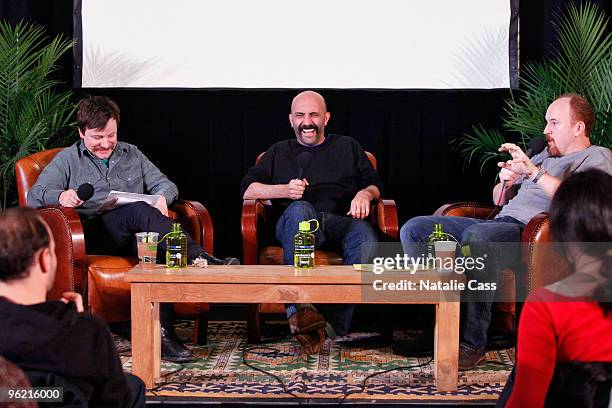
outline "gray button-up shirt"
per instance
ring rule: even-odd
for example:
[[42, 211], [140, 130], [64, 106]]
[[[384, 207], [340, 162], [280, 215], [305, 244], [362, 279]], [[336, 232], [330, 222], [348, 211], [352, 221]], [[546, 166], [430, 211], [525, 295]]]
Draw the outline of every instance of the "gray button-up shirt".
[[90, 183], [94, 188], [94, 196], [77, 209], [80, 215], [85, 216], [94, 214], [108, 195], [111, 190], [144, 194], [159, 194], [165, 197], [168, 205], [178, 197], [178, 188], [134, 145], [123, 142], [118, 142], [109, 160], [109, 168], [103, 164], [102, 160], [92, 155], [81, 140], [57, 154], [54, 158], [43, 170], [36, 183], [28, 193], [27, 198], [28, 206], [35, 207], [46, 205], [59, 205], [59, 194], [68, 189], [77, 189], [82, 183]]

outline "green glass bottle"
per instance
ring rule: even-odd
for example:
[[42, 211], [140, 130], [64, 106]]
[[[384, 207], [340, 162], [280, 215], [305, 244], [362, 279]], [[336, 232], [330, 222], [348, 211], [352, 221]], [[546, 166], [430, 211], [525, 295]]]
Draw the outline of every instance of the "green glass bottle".
[[[302, 269], [311, 268], [315, 267], [315, 237], [313, 233], [319, 228], [317, 219], [306, 221], [299, 222], [299, 232], [294, 237], [294, 267]], [[312, 231], [310, 230], [311, 222], [316, 222], [316, 228]]]
[[187, 266], [187, 240], [186, 236], [182, 231], [180, 223], [173, 223], [171, 232], [166, 237], [166, 268], [181, 268]]
[[434, 242], [439, 241], [445, 241], [449, 240], [449, 235], [444, 232], [442, 223], [438, 223], [434, 224], [434, 228], [432, 232], [428, 238], [428, 245], [427, 254], [428, 262], [434, 258], [435, 258], [435, 253]]

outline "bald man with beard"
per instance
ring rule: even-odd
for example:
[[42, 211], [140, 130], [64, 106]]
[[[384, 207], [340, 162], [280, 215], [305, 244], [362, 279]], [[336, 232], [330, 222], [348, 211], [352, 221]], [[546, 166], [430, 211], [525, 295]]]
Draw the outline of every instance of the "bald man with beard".
[[[296, 137], [278, 142], [267, 150], [262, 160], [248, 171], [241, 184], [241, 194], [244, 199], [271, 200], [273, 205], [272, 216], [278, 219], [276, 226], [276, 239], [282, 244], [285, 264], [294, 264], [294, 236], [298, 231], [299, 222], [312, 219], [318, 220], [320, 227], [315, 233], [317, 249], [333, 250], [342, 254], [344, 263], [348, 265], [371, 262], [372, 254], [362, 252], [362, 244], [376, 242], [378, 238], [371, 225], [365, 219], [370, 214], [370, 202], [380, 197], [381, 185], [379, 177], [359, 143], [350, 137], [326, 133], [325, 129], [331, 116], [327, 109], [325, 99], [315, 91], [306, 91], [297, 95], [292, 101], [289, 121]], [[317, 354], [326, 336], [334, 338], [347, 333], [355, 305], [321, 305], [301, 304], [286, 306], [291, 330], [307, 354]], [[304, 152], [310, 152], [312, 159], [302, 178], [297, 178], [299, 173], [298, 156]]]

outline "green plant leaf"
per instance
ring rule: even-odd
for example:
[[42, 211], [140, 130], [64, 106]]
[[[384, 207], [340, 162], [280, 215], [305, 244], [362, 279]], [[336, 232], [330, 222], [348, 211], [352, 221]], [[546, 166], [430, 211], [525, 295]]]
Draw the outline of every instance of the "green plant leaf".
[[73, 94], [68, 91], [61, 92], [57, 90], [59, 82], [51, 78], [51, 74], [58, 69], [57, 60], [73, 46], [73, 42], [59, 36], [49, 40], [42, 27], [21, 22], [13, 26], [4, 21], [0, 21], [0, 189], [0, 210], [15, 202], [15, 188], [14, 169], [16, 161], [34, 152], [65, 143], [74, 125], [71, 119], [75, 108], [71, 99]]
[[479, 126], [473, 126], [471, 134], [464, 134], [462, 138], [456, 139], [451, 142], [454, 144], [454, 149], [466, 158], [466, 163], [470, 163], [475, 159], [479, 165], [481, 173], [486, 165], [490, 163], [505, 160], [505, 154], [501, 153], [497, 150], [504, 140], [502, 134], [497, 130], [487, 130]]
[[[585, 1], [578, 7], [570, 3], [563, 14], [555, 17], [553, 24], [559, 40], [559, 45], [550, 60], [537, 63], [527, 63], [521, 68], [519, 90], [512, 92], [510, 98], [506, 102], [502, 126], [508, 133], [517, 135], [520, 139], [519, 144], [526, 145], [533, 137], [541, 135], [545, 125], [545, 114], [549, 104], [562, 94], [573, 92], [580, 94], [590, 101], [596, 113], [596, 124], [590, 135], [591, 143], [612, 148], [612, 34], [608, 28], [609, 18], [594, 4]], [[497, 149], [503, 140], [499, 131], [485, 130], [481, 127], [473, 127], [473, 134], [468, 134], [456, 141], [457, 145], [465, 163], [470, 163], [477, 156], [481, 172], [485, 172], [486, 164], [498, 156]], [[491, 140], [496, 140], [500, 143], [496, 145]]]

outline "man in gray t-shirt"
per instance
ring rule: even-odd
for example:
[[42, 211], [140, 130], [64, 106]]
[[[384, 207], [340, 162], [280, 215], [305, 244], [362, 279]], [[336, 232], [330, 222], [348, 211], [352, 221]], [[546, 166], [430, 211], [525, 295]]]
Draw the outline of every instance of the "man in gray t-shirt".
[[[505, 206], [493, 220], [460, 217], [428, 216], [412, 218], [402, 226], [400, 235], [404, 251], [410, 256], [418, 256], [419, 243], [426, 242], [436, 223], [443, 224], [444, 231], [457, 239], [461, 245], [470, 248], [472, 258], [490, 255], [481, 271], [466, 271], [467, 278], [496, 283], [499, 271], [510, 266], [518, 256], [516, 245], [504, 246], [503, 243], [520, 242], [522, 231], [529, 220], [539, 213], [548, 211], [552, 197], [564, 178], [573, 173], [592, 168], [598, 168], [612, 174], [612, 153], [608, 148], [591, 145], [589, 135], [595, 123], [595, 113], [587, 100], [576, 94], [565, 94], [556, 99], [549, 107], [546, 113], [546, 126], [543, 132], [547, 140], [547, 149], [531, 159], [515, 144], [504, 143], [499, 150], [510, 154], [512, 159], [497, 164], [502, 168], [499, 175], [500, 183], [493, 189], [493, 202]], [[491, 307], [495, 294], [494, 290], [476, 292], [465, 290], [461, 300], [473, 300], [462, 303], [459, 369], [471, 369], [483, 360], [487, 341], [487, 331], [491, 317]], [[505, 250], [502, 257], [500, 252], [503, 246]], [[520, 187], [512, 199], [511, 194], [515, 192]]]

